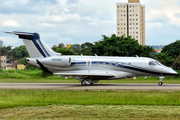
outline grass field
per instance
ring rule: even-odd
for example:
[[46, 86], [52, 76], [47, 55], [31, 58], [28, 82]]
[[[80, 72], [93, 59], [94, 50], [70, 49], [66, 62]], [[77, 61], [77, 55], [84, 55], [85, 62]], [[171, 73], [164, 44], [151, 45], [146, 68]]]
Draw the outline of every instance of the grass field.
[[111, 90], [105, 91], [91, 91], [87, 90], [83, 91], [64, 91], [44, 90], [1, 90], [0, 93], [0, 108], [6, 108], [22, 106], [37, 106], [56, 105], [60, 105], [64, 104], [73, 105], [172, 105], [179, 106], [180, 104], [180, 91], [178, 92], [168, 92], [148, 91], [109, 91]]
[[9, 108], [5, 109], [1, 109], [0, 115], [0, 119], [18, 119], [16, 120], [23, 119], [27, 120], [30, 119], [48, 119], [75, 120], [85, 120], [83, 119], [90, 120], [97, 120], [95, 119], [102, 120], [108, 120], [131, 119], [135, 119], [142, 120], [140, 119], [151, 120], [163, 120], [161, 119], [168, 120], [179, 120], [180, 118], [180, 107], [178, 106], [153, 106], [125, 105], [85, 105], [87, 106], [81, 105], [49, 105], [47, 106], [41, 106], [23, 107]]
[[81, 91], [64, 91], [42, 90], [0, 90], [0, 119], [82, 119], [86, 119], [90, 120], [95, 119], [104, 119], [102, 120], [111, 119], [176, 119], [180, 119], [180, 92], [168, 92], [146, 91], [109, 91], [111, 90], [105, 91], [87, 91], [89, 90]]

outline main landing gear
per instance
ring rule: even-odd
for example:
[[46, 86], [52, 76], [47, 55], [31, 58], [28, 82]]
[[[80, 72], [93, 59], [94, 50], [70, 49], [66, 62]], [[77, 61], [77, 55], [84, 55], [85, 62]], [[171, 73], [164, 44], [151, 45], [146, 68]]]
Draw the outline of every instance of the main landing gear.
[[87, 85], [86, 84], [84, 80], [82, 81], [81, 82], [82, 87], [83, 86]]
[[162, 79], [164, 79], [164, 76], [160, 76], [159, 79], [160, 77], [160, 81], [158, 83], [159, 86], [162, 86], [163, 84]]
[[81, 85], [83, 86], [88, 85], [92, 85], [94, 84], [87, 81], [83, 80], [82, 82], [81, 80]]

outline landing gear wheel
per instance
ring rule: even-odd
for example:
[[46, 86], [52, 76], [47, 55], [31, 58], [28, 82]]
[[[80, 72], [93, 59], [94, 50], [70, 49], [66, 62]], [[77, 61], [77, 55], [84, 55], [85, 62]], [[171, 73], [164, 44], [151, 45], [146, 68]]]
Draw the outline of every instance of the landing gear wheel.
[[159, 80], [158, 84], [160, 86], [164, 85], [163, 84], [162, 80], [166, 77], [163, 76], [158, 77], [160, 78], [160, 82]]
[[87, 85], [86, 84], [84, 80], [82, 81], [81, 82], [82, 87], [83, 86]]
[[93, 85], [93, 83], [90, 83], [90, 85]]
[[158, 82], [158, 85], [161, 86], [163, 85], [163, 82], [159, 81], [161, 82]]

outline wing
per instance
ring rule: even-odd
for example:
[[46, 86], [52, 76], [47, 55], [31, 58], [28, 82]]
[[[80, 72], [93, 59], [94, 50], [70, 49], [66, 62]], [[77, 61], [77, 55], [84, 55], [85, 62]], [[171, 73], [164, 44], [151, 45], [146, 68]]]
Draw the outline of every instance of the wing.
[[66, 76], [97, 76], [110, 77], [115, 77], [115, 74], [109, 73], [54, 73], [55, 75]]

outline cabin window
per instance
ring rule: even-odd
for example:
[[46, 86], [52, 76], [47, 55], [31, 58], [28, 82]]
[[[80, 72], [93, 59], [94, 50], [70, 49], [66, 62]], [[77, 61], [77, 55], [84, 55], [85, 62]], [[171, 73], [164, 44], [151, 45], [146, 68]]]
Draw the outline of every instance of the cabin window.
[[156, 62], [155, 61], [151, 61], [150, 60], [149, 65], [154, 66], [156, 66]]
[[118, 62], [116, 62], [116, 66], [118, 66]]

